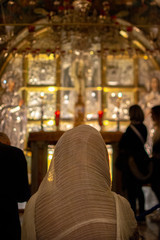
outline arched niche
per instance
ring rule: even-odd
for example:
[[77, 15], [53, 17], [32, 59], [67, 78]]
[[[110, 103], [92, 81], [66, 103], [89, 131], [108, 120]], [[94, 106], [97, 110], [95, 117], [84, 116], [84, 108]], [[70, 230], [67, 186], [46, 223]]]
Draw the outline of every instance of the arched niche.
[[[82, 35], [73, 35], [67, 36], [67, 31], [59, 33], [58, 26], [51, 26], [44, 18], [42, 20], [24, 29], [10, 44], [3, 52], [5, 59], [4, 63], [1, 69], [1, 118], [3, 122], [8, 124], [8, 134], [12, 132], [13, 145], [26, 147], [26, 141], [29, 132], [42, 130], [49, 131], [54, 131], [57, 129], [55, 121], [55, 111], [60, 109], [60, 121], [59, 130], [66, 131], [74, 126], [75, 108], [78, 92], [81, 86], [82, 95], [85, 106], [85, 123], [89, 124], [102, 131], [115, 131], [119, 130], [124, 131], [128, 123], [128, 107], [134, 103], [138, 103], [148, 89], [151, 77], [156, 72], [159, 76], [158, 66], [152, 55], [146, 52], [149, 42], [140, 31], [138, 35], [135, 27], [131, 39], [126, 39], [120, 35], [112, 36], [113, 32], [106, 33], [108, 37], [105, 44], [101, 42], [99, 36], [91, 42], [89, 37], [83, 39]], [[16, 94], [16, 103], [13, 103], [13, 97], [7, 100], [3, 100], [4, 93], [9, 97], [8, 84], [11, 78], [15, 84], [14, 89], [10, 95]], [[103, 111], [103, 128], [99, 127], [98, 114], [99, 110]], [[121, 22], [121, 26], [128, 26], [126, 22]], [[17, 106], [20, 106], [20, 117], [18, 114]], [[17, 143], [22, 141], [21, 146]], [[7, 110], [7, 114], [2, 111]], [[9, 116], [6, 121], [6, 115]], [[22, 98], [23, 102], [19, 103]], [[15, 135], [13, 135], [13, 128]]]

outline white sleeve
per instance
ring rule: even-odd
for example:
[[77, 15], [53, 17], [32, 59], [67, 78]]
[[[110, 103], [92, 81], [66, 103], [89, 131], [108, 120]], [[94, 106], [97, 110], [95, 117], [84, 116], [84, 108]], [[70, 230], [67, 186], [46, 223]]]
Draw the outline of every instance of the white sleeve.
[[35, 204], [37, 196], [37, 194], [34, 194], [29, 200], [27, 204], [26, 205], [26, 206], [23, 217], [22, 225], [21, 240], [36, 240], [35, 222]]
[[128, 201], [128, 200], [121, 196], [113, 192], [114, 198], [115, 198], [116, 206], [117, 224], [117, 240], [128, 240], [131, 236], [132, 238], [137, 230], [137, 222], [135, 218], [133, 210], [132, 210], [130, 205]]

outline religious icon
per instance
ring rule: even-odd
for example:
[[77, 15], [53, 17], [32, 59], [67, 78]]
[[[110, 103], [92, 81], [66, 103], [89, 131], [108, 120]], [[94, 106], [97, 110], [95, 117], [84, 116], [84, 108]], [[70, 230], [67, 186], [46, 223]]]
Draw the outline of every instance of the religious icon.
[[[24, 143], [26, 131], [26, 108], [20, 91], [19, 88], [20, 81], [17, 81], [20, 77], [19, 73], [13, 70], [13, 72], [9, 72], [5, 74], [2, 78], [4, 90], [2, 93], [1, 97], [0, 118], [0, 131], [1, 131], [7, 134], [10, 139], [12, 145], [18, 147], [22, 149], [24, 148]], [[3, 82], [6, 81], [5, 83]]]
[[143, 110], [145, 115], [145, 120], [144, 122], [147, 127], [148, 131], [148, 136], [146, 146], [146, 148], [149, 154], [151, 153], [152, 149], [152, 144], [153, 126], [153, 122], [151, 116], [151, 109], [153, 106], [160, 105], [160, 86], [159, 79], [156, 77], [152, 77], [150, 83], [150, 87], [149, 92], [144, 95], [142, 99], [140, 99], [139, 103]]

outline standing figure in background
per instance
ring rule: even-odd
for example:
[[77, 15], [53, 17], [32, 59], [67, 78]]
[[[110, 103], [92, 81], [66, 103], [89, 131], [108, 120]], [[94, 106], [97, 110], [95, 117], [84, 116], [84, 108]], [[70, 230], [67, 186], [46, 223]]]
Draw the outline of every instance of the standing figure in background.
[[152, 107], [151, 111], [154, 127], [153, 141], [152, 154], [153, 168], [153, 172], [151, 180], [151, 185], [152, 189], [154, 192], [160, 204], [160, 105], [159, 105]]
[[5, 132], [8, 136], [10, 140], [12, 145], [22, 149], [24, 149], [24, 143], [26, 131], [26, 111], [25, 107], [23, 103], [23, 100], [18, 90], [18, 84], [13, 78], [9, 78], [5, 87], [4, 91], [1, 96], [0, 103], [1, 103], [0, 110], [0, 131]]
[[147, 141], [146, 144], [146, 148], [148, 153], [151, 154], [152, 148], [152, 136], [153, 122], [151, 116], [151, 108], [156, 105], [159, 105], [160, 103], [160, 84], [158, 78], [153, 77], [151, 80], [150, 86], [150, 90], [148, 94], [145, 95], [143, 99], [139, 103], [143, 110], [145, 115], [145, 120], [144, 122], [147, 127], [148, 133]]
[[[147, 127], [143, 124], [144, 118], [144, 113], [139, 105], [132, 105], [129, 109], [130, 124], [123, 135], [119, 143], [119, 151], [118, 156], [116, 160], [116, 166], [122, 173], [122, 187], [125, 192], [126, 190], [126, 196], [130, 203], [135, 215], [137, 215], [136, 202], [138, 198], [139, 210], [138, 214], [142, 214], [144, 211], [144, 202], [145, 204], [144, 194], [142, 190], [142, 186], [144, 182], [149, 176], [148, 163], [149, 165], [149, 158], [147, 153], [145, 150], [144, 145], [146, 141], [147, 137]], [[146, 219], [141, 219], [144, 220]]]
[[1, 234], [5, 239], [20, 240], [21, 238], [21, 228], [18, 209], [18, 202], [27, 202], [30, 197], [30, 191], [28, 182], [27, 163], [23, 151], [20, 149], [9, 145], [10, 141], [8, 137], [4, 132], [0, 132], [0, 160], [1, 164], [0, 185], [0, 211], [1, 217], [0, 230]]

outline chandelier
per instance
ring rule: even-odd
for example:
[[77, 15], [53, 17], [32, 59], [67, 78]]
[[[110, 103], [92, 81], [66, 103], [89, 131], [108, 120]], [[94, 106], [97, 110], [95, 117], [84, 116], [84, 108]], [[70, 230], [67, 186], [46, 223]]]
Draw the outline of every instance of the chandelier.
[[112, 18], [109, 14], [110, 7], [108, 1], [103, 2], [103, 10], [98, 12], [97, 9], [93, 8], [91, 0], [77, 0], [73, 1], [72, 5], [70, 5], [70, 1], [65, 0], [63, 6], [60, 6], [58, 12], [53, 14], [51, 11], [48, 19], [52, 26], [53, 30], [58, 35], [57, 41], [57, 45], [62, 45], [66, 43], [71, 43], [71, 49], [73, 49], [80, 52], [90, 50], [94, 50], [94, 46], [100, 44], [98, 45], [102, 47], [96, 50], [101, 51], [103, 44], [103, 50], [107, 51], [110, 50], [112, 54], [121, 49], [130, 48], [128, 42], [123, 39], [119, 32], [121, 28], [116, 19], [113, 15]]
[[91, 1], [83, 0], [76, 0], [73, 2], [73, 7], [74, 5], [75, 9], [82, 11], [80, 12], [86, 12], [87, 10], [91, 5]]
[[[70, 53], [74, 51], [77, 55], [81, 55], [88, 50], [94, 54], [113, 55], [111, 56], [120, 55], [128, 55], [131, 57], [136, 54], [145, 53], [146, 51], [153, 51], [154, 47], [144, 36], [142, 31], [128, 22], [116, 17], [110, 15], [110, 5], [108, 1], [101, 2], [101, 8], [97, 8], [93, 3], [92, 0], [63, 0], [61, 6], [61, 1], [56, 0], [54, 3], [54, 10], [48, 11], [34, 8], [36, 13], [42, 13], [46, 20], [45, 24], [40, 25], [40, 24], [36, 22], [32, 24], [26, 24], [28, 31], [28, 40], [30, 44], [29, 46], [17, 49], [15, 42], [12, 38], [14, 35], [14, 26], [8, 28], [9, 44], [4, 50], [5, 52], [20, 53], [26, 54], [30, 53], [35, 55], [41, 52], [49, 54], [51, 53], [66, 54]], [[53, 43], [49, 48], [46, 43], [47, 48], [40, 49], [34, 46], [36, 31], [46, 27], [50, 27]], [[34, 1], [35, 5], [36, 1]]]

